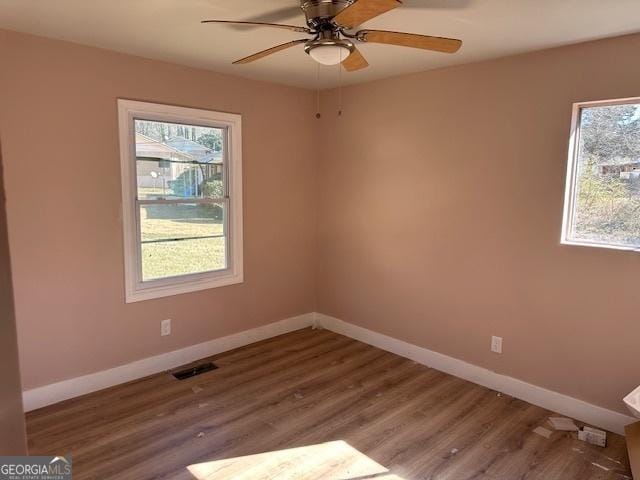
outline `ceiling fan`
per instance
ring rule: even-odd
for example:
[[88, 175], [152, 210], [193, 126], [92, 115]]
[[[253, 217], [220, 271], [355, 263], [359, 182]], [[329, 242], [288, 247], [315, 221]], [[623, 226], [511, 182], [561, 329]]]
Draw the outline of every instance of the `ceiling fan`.
[[275, 46], [235, 61], [234, 64], [246, 64], [291, 47], [304, 44], [304, 49], [316, 62], [326, 65], [336, 65], [340, 63], [348, 71], [356, 71], [370, 66], [356, 46], [357, 42], [388, 44], [454, 54], [461, 48], [462, 40], [399, 32], [367, 29], [352, 31], [365, 22], [402, 5], [401, 0], [300, 0], [300, 7], [306, 18], [307, 27], [262, 22], [217, 20], [205, 20], [201, 23], [211, 23], [278, 28], [311, 35], [311, 38], [295, 40]]

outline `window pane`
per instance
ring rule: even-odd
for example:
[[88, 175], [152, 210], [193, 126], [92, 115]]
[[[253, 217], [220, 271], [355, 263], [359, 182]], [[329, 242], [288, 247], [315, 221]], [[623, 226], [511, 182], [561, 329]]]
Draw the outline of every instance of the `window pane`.
[[142, 269], [143, 282], [162, 278], [226, 269], [226, 246], [224, 238], [201, 238], [197, 239], [170, 241], [155, 243], [145, 243], [141, 245]]
[[625, 246], [640, 246], [640, 104], [628, 104], [626, 105], [606, 106], [583, 108], [581, 114], [579, 151], [577, 157], [573, 223], [570, 230], [570, 236], [573, 240]]
[[193, 204], [179, 203], [177, 204], [163, 204], [141, 205], [139, 209], [143, 281], [175, 276], [218, 270], [226, 268], [226, 257], [224, 233], [224, 204]]
[[219, 236], [224, 234], [223, 219], [223, 204], [181, 204], [161, 204], [141, 205], [139, 210], [140, 214], [141, 243], [161, 240]]
[[139, 199], [204, 198], [224, 198], [224, 130], [219, 128], [206, 127], [145, 120], [135, 120], [136, 140], [136, 161], [137, 195]]

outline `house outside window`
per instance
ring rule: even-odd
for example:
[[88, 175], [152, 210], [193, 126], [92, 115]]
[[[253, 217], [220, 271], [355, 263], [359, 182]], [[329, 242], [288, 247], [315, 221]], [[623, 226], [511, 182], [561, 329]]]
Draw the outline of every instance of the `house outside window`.
[[132, 302], [243, 282], [242, 229], [242, 198], [241, 119], [239, 115], [126, 100], [118, 100], [120, 134], [125, 258], [125, 284], [126, 302]]

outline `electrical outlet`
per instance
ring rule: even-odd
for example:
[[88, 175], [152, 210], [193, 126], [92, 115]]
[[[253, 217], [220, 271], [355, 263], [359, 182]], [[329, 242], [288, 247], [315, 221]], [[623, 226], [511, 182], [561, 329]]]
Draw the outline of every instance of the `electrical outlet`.
[[502, 345], [503, 339], [502, 337], [492, 336], [491, 343], [491, 351], [495, 353], [501, 354], [502, 352]]
[[161, 322], [161, 336], [166, 336], [171, 334], [171, 319], [166, 319], [162, 321]]

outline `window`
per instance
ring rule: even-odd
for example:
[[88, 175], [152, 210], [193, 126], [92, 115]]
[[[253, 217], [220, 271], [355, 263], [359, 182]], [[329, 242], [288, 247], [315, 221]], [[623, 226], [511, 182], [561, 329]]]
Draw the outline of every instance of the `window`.
[[241, 120], [239, 115], [126, 100], [118, 100], [122, 179], [126, 301], [132, 302], [243, 282], [242, 247]]
[[640, 98], [575, 104], [570, 146], [562, 240], [566, 244], [582, 245], [631, 250], [640, 250]]

